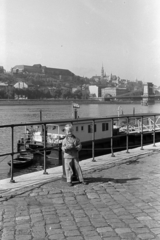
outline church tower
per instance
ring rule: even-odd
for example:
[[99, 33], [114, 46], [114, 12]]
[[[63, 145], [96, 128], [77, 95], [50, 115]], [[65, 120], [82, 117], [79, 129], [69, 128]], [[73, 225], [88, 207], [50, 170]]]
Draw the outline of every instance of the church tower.
[[104, 73], [104, 69], [102, 64], [101, 76], [102, 80], [103, 79], [105, 74]]

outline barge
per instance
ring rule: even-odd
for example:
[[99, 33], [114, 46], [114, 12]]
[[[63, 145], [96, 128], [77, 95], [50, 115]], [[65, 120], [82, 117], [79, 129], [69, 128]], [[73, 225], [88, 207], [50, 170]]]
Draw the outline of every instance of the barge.
[[107, 153], [111, 153], [111, 147], [114, 152], [126, 149], [127, 147], [130, 148], [141, 146], [143, 140], [143, 145], [152, 143], [154, 137], [154, 141], [160, 141], [160, 116], [151, 116], [151, 114], [143, 114], [143, 118], [139, 113], [135, 115], [125, 115], [117, 117], [118, 116], [114, 116], [99, 118], [84, 118], [70, 119], [56, 121], [56, 124], [50, 121], [46, 122], [44, 126], [41, 121], [36, 125], [25, 128], [25, 132], [23, 137], [19, 140], [17, 144], [17, 148], [18, 152], [25, 150], [30, 152], [35, 155], [33, 156], [37, 159], [44, 156], [44, 149], [46, 149], [47, 160], [53, 162], [55, 166], [62, 164], [63, 158], [61, 147], [61, 143], [65, 136], [64, 129], [65, 125], [69, 122], [73, 124], [74, 133], [80, 140], [82, 144], [82, 149], [80, 152], [80, 160], [91, 157], [93, 156], [93, 150], [94, 152], [94, 156], [99, 156]]

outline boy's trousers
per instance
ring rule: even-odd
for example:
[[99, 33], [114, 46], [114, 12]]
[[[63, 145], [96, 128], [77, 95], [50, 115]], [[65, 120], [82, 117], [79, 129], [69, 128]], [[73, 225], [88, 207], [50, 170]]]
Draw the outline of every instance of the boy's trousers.
[[72, 182], [73, 172], [74, 174], [73, 170], [73, 166], [74, 164], [74, 168], [76, 172], [76, 175], [81, 183], [82, 182], [84, 181], [83, 178], [81, 167], [80, 168], [79, 161], [76, 159], [74, 158], [70, 159], [72, 158], [68, 159], [66, 158], [64, 159], [65, 163], [65, 170], [66, 174], [67, 182]]

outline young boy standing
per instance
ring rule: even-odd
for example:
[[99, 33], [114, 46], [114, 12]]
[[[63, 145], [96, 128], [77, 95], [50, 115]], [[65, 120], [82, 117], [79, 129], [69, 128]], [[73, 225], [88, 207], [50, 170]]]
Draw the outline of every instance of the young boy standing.
[[64, 153], [64, 160], [66, 175], [68, 185], [71, 186], [73, 185], [72, 182], [73, 173], [72, 164], [73, 163], [75, 167], [76, 173], [81, 183], [86, 184], [86, 182], [84, 181], [80, 165], [79, 164], [79, 151], [80, 151], [82, 146], [81, 145], [80, 140], [73, 135], [73, 127], [70, 123], [65, 126], [65, 130], [66, 136], [63, 140], [62, 143], [62, 150]]

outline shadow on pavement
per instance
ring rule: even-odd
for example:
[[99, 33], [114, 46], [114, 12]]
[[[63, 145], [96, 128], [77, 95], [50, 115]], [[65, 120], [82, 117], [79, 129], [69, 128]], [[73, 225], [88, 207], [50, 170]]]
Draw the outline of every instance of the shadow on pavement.
[[107, 178], [95, 178], [91, 177], [93, 178], [85, 178], [85, 182], [86, 181], [89, 183], [100, 182], [104, 182], [102, 183], [106, 182], [121, 183], [121, 184], [125, 183], [129, 181], [135, 181], [141, 179], [139, 178], [133, 178], [121, 179]]

